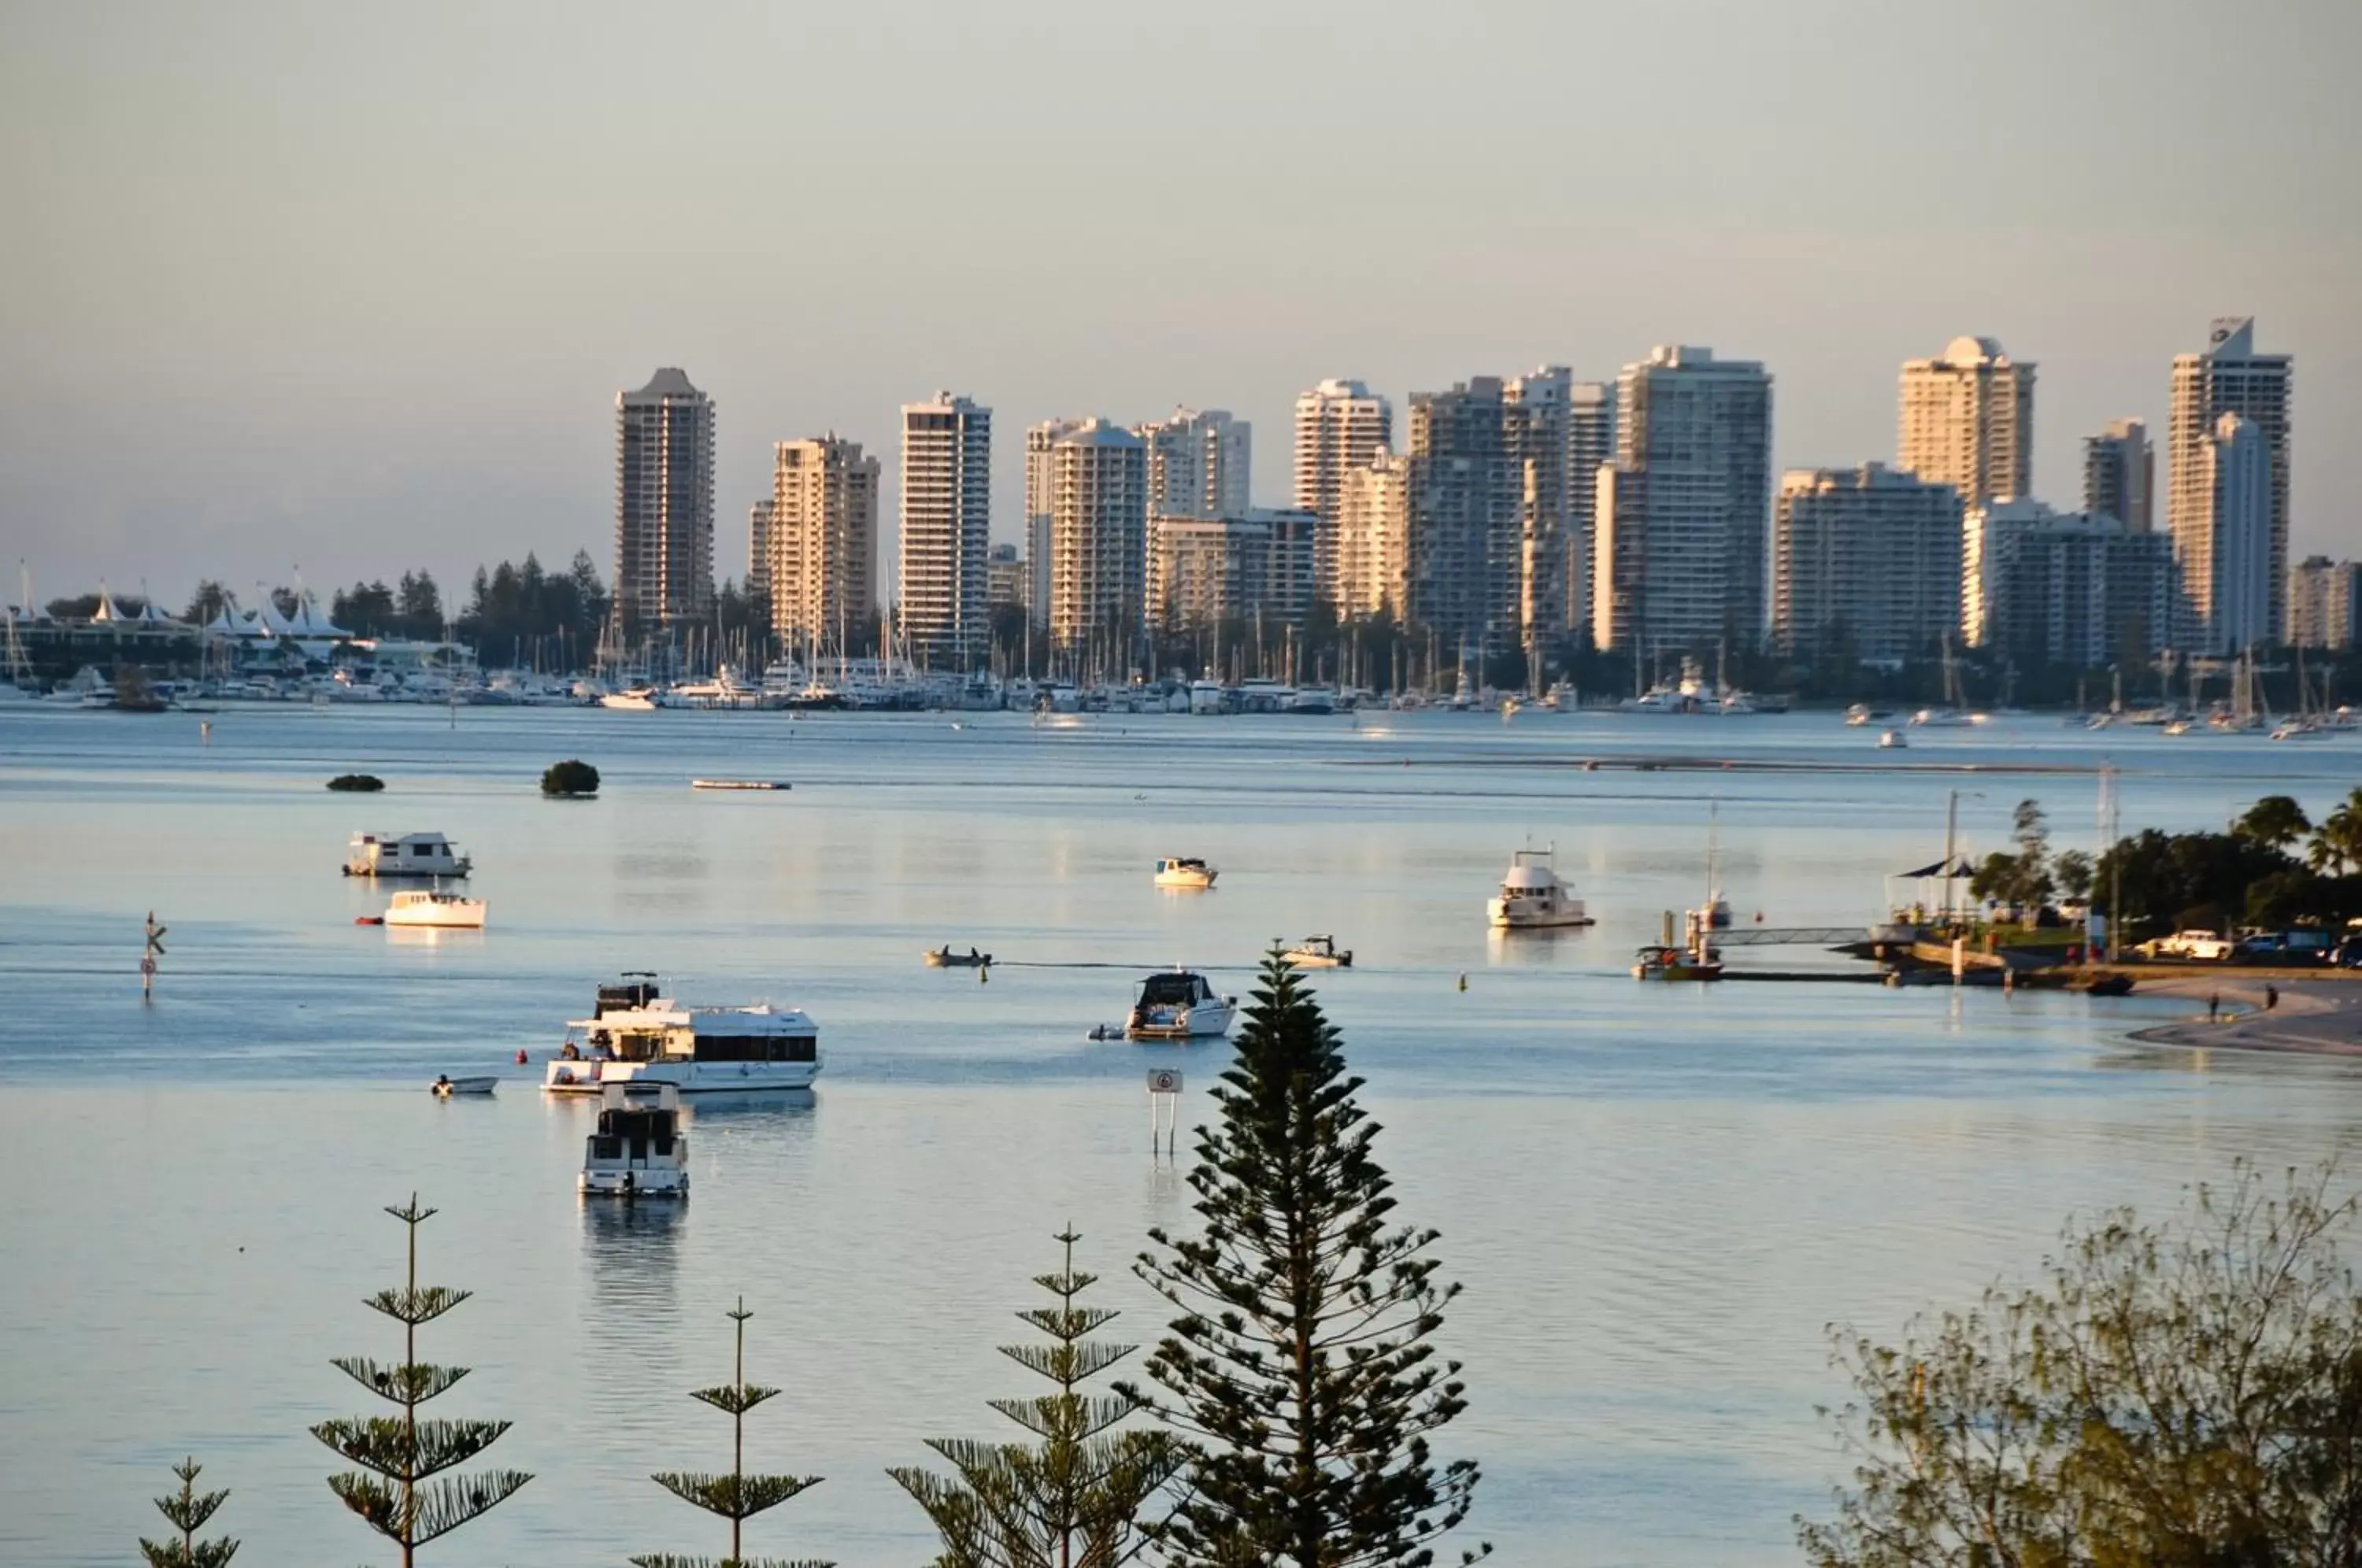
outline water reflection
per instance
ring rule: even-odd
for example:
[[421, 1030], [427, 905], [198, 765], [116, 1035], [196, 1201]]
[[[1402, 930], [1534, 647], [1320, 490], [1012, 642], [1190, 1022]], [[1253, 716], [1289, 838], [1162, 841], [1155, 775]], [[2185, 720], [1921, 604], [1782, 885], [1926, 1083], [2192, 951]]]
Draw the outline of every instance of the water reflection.
[[[679, 1381], [669, 1331], [678, 1319], [681, 1242], [689, 1222], [687, 1200], [633, 1200], [579, 1197], [585, 1305], [579, 1320], [585, 1360], [593, 1364], [630, 1365], [652, 1382], [668, 1386]], [[592, 1378], [586, 1398], [597, 1418], [635, 1416], [645, 1404], [644, 1384], [635, 1379]]]

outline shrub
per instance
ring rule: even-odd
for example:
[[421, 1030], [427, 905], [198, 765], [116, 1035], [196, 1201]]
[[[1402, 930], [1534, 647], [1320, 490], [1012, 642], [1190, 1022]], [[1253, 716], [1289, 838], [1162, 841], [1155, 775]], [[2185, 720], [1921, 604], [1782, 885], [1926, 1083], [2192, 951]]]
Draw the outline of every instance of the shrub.
[[578, 759], [568, 759], [552, 765], [542, 776], [541, 790], [546, 796], [561, 797], [586, 797], [597, 793], [601, 778], [595, 767]]
[[383, 780], [374, 776], [364, 774], [347, 774], [331, 778], [326, 786], [329, 790], [343, 792], [378, 792], [385, 788]]

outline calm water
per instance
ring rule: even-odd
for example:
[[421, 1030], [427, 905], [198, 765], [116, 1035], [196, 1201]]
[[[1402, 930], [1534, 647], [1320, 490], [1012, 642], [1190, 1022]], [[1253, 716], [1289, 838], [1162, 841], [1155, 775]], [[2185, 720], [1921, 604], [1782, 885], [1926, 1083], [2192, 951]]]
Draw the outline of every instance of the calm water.
[[[1484, 1462], [1478, 1526], [1511, 1562], [1738, 1564], [1792, 1562], [1790, 1514], [1819, 1508], [1838, 1466], [1811, 1408], [1844, 1393], [1826, 1367], [1822, 1324], [1848, 1319], [1880, 1331], [2036, 1264], [2064, 1211], [2132, 1201], [2159, 1208], [2238, 1155], [2307, 1161], [2350, 1135], [2362, 1110], [2362, 1066], [2145, 1051], [2122, 1037], [2165, 1005], [1819, 983], [1641, 988], [1624, 973], [1632, 947], [1700, 889], [1710, 801], [1733, 905], [1777, 924], [1860, 923], [1881, 909], [1882, 876], [1937, 857], [1949, 789], [1973, 848], [1995, 846], [2020, 796], [2045, 800], [2063, 846], [2090, 845], [2099, 764], [2120, 766], [2125, 825], [2207, 826], [2267, 788], [2323, 809], [2355, 782], [2362, 746], [2077, 734], [2037, 719], [1919, 737], [1898, 757], [1826, 716], [1707, 721], [1430, 715], [1324, 720], [830, 716], [513, 712], [248, 710], [196, 719], [0, 711], [0, 994], [16, 1026], [0, 1050], [13, 1190], [0, 1229], [0, 1561], [44, 1566], [121, 1562], [183, 1451], [236, 1494], [221, 1519], [258, 1563], [369, 1559], [372, 1539], [329, 1497], [308, 1422], [360, 1408], [328, 1356], [399, 1349], [359, 1297], [397, 1277], [402, 1233], [377, 1208], [415, 1190], [444, 1212], [425, 1230], [426, 1276], [479, 1292], [425, 1337], [428, 1354], [479, 1368], [446, 1406], [518, 1420], [491, 1456], [540, 1478], [441, 1549], [440, 1562], [599, 1562], [653, 1549], [719, 1551], [717, 1528], [644, 1479], [649, 1469], [727, 1463], [728, 1424], [684, 1393], [726, 1375], [730, 1299], [753, 1306], [751, 1370], [788, 1392], [750, 1421], [752, 1460], [829, 1479], [750, 1529], [749, 1549], [880, 1564], [925, 1561], [933, 1538], [883, 1467], [924, 1461], [923, 1437], [1012, 1433], [981, 1401], [1033, 1391], [996, 1353], [1070, 1220], [1132, 1340], [1156, 1331], [1155, 1302], [1126, 1269], [1148, 1226], [1190, 1224], [1179, 1173], [1147, 1152], [1143, 1065], [1180, 1065], [1192, 1126], [1223, 1051], [1089, 1043], [1144, 967], [1184, 960], [1240, 992], [1269, 937], [1334, 930], [1358, 965], [1318, 982], [1380, 1119], [1407, 1220], [1441, 1228], [1447, 1271], [1468, 1287], [1446, 1331], [1473, 1400], [1440, 1448]], [[696, 1199], [679, 1211], [579, 1207], [571, 1187], [589, 1111], [510, 1082], [491, 1102], [435, 1103], [425, 1082], [547, 1054], [601, 977], [654, 967], [695, 999], [792, 1001], [820, 1019], [830, 1062], [811, 1101], [694, 1111]], [[444, 830], [476, 856], [491, 930], [416, 944], [350, 922], [382, 900], [335, 871], [354, 829]], [[1481, 905], [1514, 846], [1547, 842], [1603, 923], [1593, 931], [1488, 940]], [[1158, 894], [1148, 866], [1164, 853], [1204, 854], [1224, 869], [1211, 895]], [[538, 770], [574, 755], [603, 771], [595, 802], [541, 801]], [[138, 1001], [139, 922], [151, 906], [172, 931], [155, 1004]], [[1575, 761], [1661, 754], [1790, 767], [1584, 772]], [[989, 983], [917, 962], [944, 940], [997, 954]], [[791, 778], [791, 794], [697, 795], [686, 780], [709, 774]], [[389, 779], [375, 800], [327, 795], [322, 778], [357, 767]], [[1738, 963], [1847, 969], [1806, 949]]]

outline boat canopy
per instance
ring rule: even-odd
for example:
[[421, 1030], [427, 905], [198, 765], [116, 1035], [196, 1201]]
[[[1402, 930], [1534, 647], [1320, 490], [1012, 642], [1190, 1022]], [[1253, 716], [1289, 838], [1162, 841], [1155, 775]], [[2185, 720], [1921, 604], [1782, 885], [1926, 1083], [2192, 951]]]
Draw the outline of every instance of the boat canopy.
[[1151, 975], [1142, 982], [1139, 1000], [1142, 1006], [1188, 1005], [1211, 995], [1211, 990], [1202, 977], [1193, 972], [1175, 971]]

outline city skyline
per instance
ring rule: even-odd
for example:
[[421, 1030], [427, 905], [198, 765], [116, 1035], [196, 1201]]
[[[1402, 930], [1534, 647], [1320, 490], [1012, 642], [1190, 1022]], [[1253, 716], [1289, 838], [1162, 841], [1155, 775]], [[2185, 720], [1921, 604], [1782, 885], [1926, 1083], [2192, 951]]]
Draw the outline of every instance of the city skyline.
[[[218, 7], [19, 10], [0, 24], [0, 134], [30, 154], [0, 166], [0, 190], [26, 236], [0, 320], [0, 565], [26, 557], [42, 591], [289, 576], [326, 583], [424, 566], [458, 579], [485, 552], [561, 560], [608, 533], [604, 403], [655, 365], [679, 365], [723, 406], [715, 469], [732, 514], [759, 493], [772, 444], [833, 428], [890, 457], [900, 404], [951, 385], [994, 407], [1009, 433], [1076, 409], [1143, 421], [1180, 404], [1227, 409], [1260, 427], [1253, 500], [1286, 502], [1292, 400], [1324, 376], [1355, 376], [1396, 402], [1482, 369], [1560, 364], [1598, 381], [1661, 342], [1706, 342], [1779, 378], [1776, 469], [1892, 458], [1894, 368], [1957, 334], [1989, 334], [2043, 367], [2034, 494], [2073, 504], [2081, 436], [2128, 415], [2166, 429], [2168, 365], [2211, 317], [2247, 314], [2307, 366], [2307, 431], [2337, 432], [2362, 421], [2362, 206], [2344, 178], [2362, 144], [2337, 76], [2362, 24], [2337, 7], [1983, 7], [1967, 16], [1723, 6], [1707, 27], [1672, 12], [1537, 6], [1434, 40], [1383, 11], [1353, 32], [1353, 70], [1327, 70], [1338, 30], [1267, 8], [1213, 5], [1178, 33], [1142, 15], [1071, 29], [1049, 16], [715, 9], [653, 99], [623, 14], [585, 8], [557, 30], [521, 13], [359, 17], [229, 0]], [[1591, 124], [1654, 123], [1651, 138], [1574, 180], [1543, 187], [1491, 156], [1492, 105], [1562, 92], [1568, 60], [1678, 61], [1687, 116], [1654, 116], [1661, 73], [1605, 72], [1585, 85]], [[2295, 553], [2362, 550], [2362, 451], [2324, 437], [2296, 443]], [[1903, 138], [1923, 82], [2001, 80], [2049, 111]], [[1143, 197], [1112, 204], [1081, 240], [1053, 234], [1034, 217], [1043, 158]], [[2238, 138], [2190, 138], [2179, 83], [2215, 78], [2232, 58], [2256, 94]], [[1209, 224], [1177, 234], [1137, 153], [1146, 144], [1194, 148], [1184, 188]], [[807, 184], [833, 215], [817, 245], [818, 199], [771, 208], [747, 195], [824, 133], [830, 154]], [[1299, 157], [1326, 125], [1367, 127], [1349, 169], [1308, 184]], [[1015, 538], [1022, 469], [1012, 444], [995, 461], [994, 537]], [[632, 240], [616, 203], [663, 183], [662, 243]], [[773, 62], [821, 51], [836, 63], [824, 83], [783, 102]], [[960, 287], [938, 287], [944, 234], [963, 232]], [[1799, 201], [1835, 185], [1881, 193], [1875, 204]], [[936, 156], [950, 133], [967, 149], [957, 182]], [[735, 526], [717, 548], [723, 572], [744, 572]], [[2236, 206], [2191, 207], [2197, 189], [2239, 192]]]

